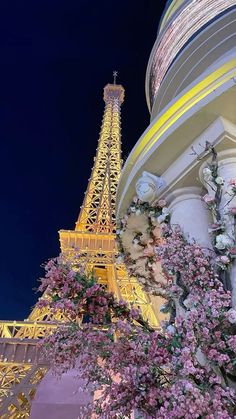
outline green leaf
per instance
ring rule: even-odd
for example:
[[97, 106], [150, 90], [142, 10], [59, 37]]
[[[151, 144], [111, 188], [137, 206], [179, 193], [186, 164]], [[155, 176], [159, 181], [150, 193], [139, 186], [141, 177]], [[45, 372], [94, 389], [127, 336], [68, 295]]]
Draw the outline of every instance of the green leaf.
[[58, 302], [56, 301], [60, 300], [60, 297], [58, 295], [54, 295], [51, 297], [53, 302]]

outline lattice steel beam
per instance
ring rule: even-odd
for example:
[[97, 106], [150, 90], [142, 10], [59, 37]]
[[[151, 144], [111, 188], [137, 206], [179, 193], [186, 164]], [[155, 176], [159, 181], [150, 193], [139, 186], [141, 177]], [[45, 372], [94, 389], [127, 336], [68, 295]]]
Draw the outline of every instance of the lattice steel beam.
[[[93, 271], [99, 282], [103, 284], [118, 297], [141, 308], [143, 315], [155, 326], [159, 325], [150, 299], [141, 289], [135, 278], [129, 278], [125, 266], [116, 263], [117, 251], [115, 240], [115, 209], [116, 191], [121, 169], [121, 154], [120, 107], [124, 100], [124, 90], [122, 86], [114, 84], [108, 84], [104, 89], [105, 108], [96, 156], [94, 160], [94, 164], [82, 207], [74, 231], [60, 230], [60, 240], [61, 250], [68, 258], [77, 253], [87, 273]], [[11, 418], [29, 418], [30, 405], [35, 392], [36, 386], [46, 372], [48, 367], [38, 351], [37, 341], [55, 328], [59, 323], [66, 321], [61, 312], [52, 313], [46, 308], [42, 309], [34, 308], [26, 321], [22, 322], [0, 322], [0, 419]]]

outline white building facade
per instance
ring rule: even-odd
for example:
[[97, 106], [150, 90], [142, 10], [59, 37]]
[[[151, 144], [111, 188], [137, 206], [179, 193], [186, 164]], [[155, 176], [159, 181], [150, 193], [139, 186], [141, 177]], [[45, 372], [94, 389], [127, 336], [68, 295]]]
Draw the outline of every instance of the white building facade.
[[[208, 142], [218, 153], [220, 175], [227, 181], [236, 176], [236, 0], [174, 0], [168, 4], [159, 27], [158, 35], [150, 56], [146, 77], [146, 89], [147, 103], [151, 113], [150, 124], [131, 152], [124, 167], [118, 190], [117, 203], [117, 214], [120, 219], [129, 206], [134, 195], [138, 192], [143, 201], [153, 202], [157, 199], [163, 199], [167, 201], [171, 217], [171, 223], [180, 225], [187, 237], [195, 239], [199, 244], [210, 247], [212, 243], [208, 232], [209, 222], [209, 214], [202, 199], [209, 189], [203, 178], [202, 171], [209, 157], [204, 151]], [[158, 177], [159, 181], [155, 183], [150, 176]], [[222, 202], [228, 198], [222, 196]]]

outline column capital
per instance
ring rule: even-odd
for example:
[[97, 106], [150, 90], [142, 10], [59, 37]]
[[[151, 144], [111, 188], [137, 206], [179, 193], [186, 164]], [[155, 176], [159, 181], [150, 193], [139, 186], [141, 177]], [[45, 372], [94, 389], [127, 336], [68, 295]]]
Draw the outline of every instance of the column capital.
[[[236, 169], [236, 148], [232, 148], [234, 149], [228, 149], [217, 153], [218, 164], [219, 172], [222, 172], [222, 169], [228, 165], [234, 165], [235, 163], [235, 167]], [[202, 184], [208, 189], [210, 182], [206, 183], [206, 182], [203, 175], [203, 170], [208, 167], [209, 164], [211, 160], [211, 156], [200, 166], [199, 173], [199, 178]]]
[[179, 225], [181, 228], [186, 239], [191, 242], [194, 241], [207, 248], [211, 248], [211, 241], [208, 232], [209, 214], [205, 204], [202, 200], [202, 188], [192, 186], [190, 187], [184, 187], [176, 190], [169, 194], [166, 199], [170, 212], [170, 222], [172, 226]]
[[170, 210], [174, 207], [173, 206], [182, 201], [194, 199], [200, 199], [201, 201], [202, 193], [202, 188], [200, 187], [195, 186], [191, 186], [189, 187], [185, 187], [177, 189], [167, 195], [165, 198]]
[[230, 149], [219, 152], [217, 156], [218, 156], [218, 164], [219, 168], [220, 168], [225, 165], [229, 164], [236, 163], [236, 148], [232, 149]]

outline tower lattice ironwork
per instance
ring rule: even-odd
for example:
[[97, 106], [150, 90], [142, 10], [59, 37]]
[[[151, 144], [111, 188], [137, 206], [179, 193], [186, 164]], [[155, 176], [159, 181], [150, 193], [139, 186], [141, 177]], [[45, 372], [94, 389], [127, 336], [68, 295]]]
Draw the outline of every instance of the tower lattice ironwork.
[[[121, 169], [121, 144], [120, 111], [124, 98], [124, 90], [122, 86], [115, 83], [117, 74], [115, 71], [113, 84], [108, 84], [104, 89], [104, 95], [105, 107], [94, 165], [76, 225], [75, 230], [63, 230], [59, 231], [61, 251], [69, 257], [76, 251], [87, 272], [93, 271], [99, 282], [103, 284], [118, 297], [139, 306], [143, 314], [154, 326], [158, 326], [157, 317], [149, 297], [141, 289], [135, 278], [129, 278], [124, 265], [117, 262], [117, 249], [115, 241], [115, 211], [116, 191]], [[34, 308], [28, 319], [22, 322], [10, 321], [0, 321], [0, 418], [29, 418], [30, 407], [37, 385], [47, 371], [49, 366], [41, 359], [38, 350], [37, 343], [47, 332], [56, 327], [63, 319], [60, 314], [56, 315], [45, 309], [41, 310]]]

